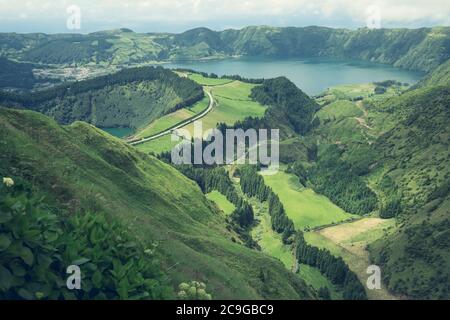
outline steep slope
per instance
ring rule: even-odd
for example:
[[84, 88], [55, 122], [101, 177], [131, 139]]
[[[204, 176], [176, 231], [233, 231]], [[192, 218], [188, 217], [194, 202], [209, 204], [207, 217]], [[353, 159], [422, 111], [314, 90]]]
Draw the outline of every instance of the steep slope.
[[[319, 108], [318, 104], [297, 87], [288, 79], [284, 77], [280, 77], [272, 79], [264, 80], [262, 84], [255, 86], [252, 90], [250, 98], [260, 104], [268, 107], [263, 118], [249, 117], [241, 121], [235, 122], [234, 127], [246, 129], [252, 128], [256, 129], [260, 128], [265, 129], [280, 129], [280, 139], [285, 140], [291, 138], [295, 138], [308, 132], [312, 126], [312, 121], [314, 114]], [[295, 139], [284, 145], [293, 143]]]
[[[372, 261], [382, 267], [383, 276], [389, 290], [397, 294], [415, 298], [449, 298], [448, 290], [450, 258], [447, 254], [450, 250], [448, 229], [449, 209], [450, 150], [449, 145], [450, 130], [448, 124], [450, 120], [450, 89], [446, 86], [424, 86], [399, 95], [380, 97], [368, 97], [360, 101], [342, 100], [327, 105], [317, 113], [320, 123], [312, 135], [321, 142], [319, 149], [324, 150], [325, 145], [330, 144], [335, 150], [332, 155], [342, 155], [332, 163], [332, 167], [337, 168], [339, 162], [345, 163], [348, 168], [343, 171], [347, 177], [354, 173], [375, 192], [378, 199], [378, 207], [375, 211], [383, 218], [396, 218], [397, 224], [395, 230], [369, 246]], [[329, 187], [337, 186], [342, 179], [334, 175], [334, 179], [329, 180]], [[326, 154], [322, 151], [319, 155], [319, 165]], [[353, 192], [347, 198], [357, 194]]]
[[450, 58], [449, 60], [438, 67], [432, 72], [430, 73], [422, 80], [417, 84], [418, 87], [446, 85], [450, 85]]
[[34, 65], [25, 63], [19, 63], [0, 57], [0, 88], [12, 88], [29, 89], [33, 89], [34, 85], [40, 81], [34, 76], [33, 71]]
[[160, 67], [144, 67], [138, 68], [125, 69], [114, 74], [91, 79], [62, 86], [43, 91], [19, 95], [0, 92], [0, 102], [5, 106], [30, 109], [41, 112], [54, 118], [63, 125], [79, 120], [89, 122], [101, 127], [127, 127], [138, 128], [163, 115], [192, 104], [202, 99], [204, 95], [202, 88], [193, 81], [180, 77], [171, 71]]
[[235, 234], [226, 231], [224, 217], [214, 211], [197, 185], [166, 164], [142, 153], [86, 123], [78, 122], [62, 127], [45, 116], [34, 112], [0, 108], [0, 134], [2, 138], [0, 146], [0, 175], [29, 182], [34, 188], [47, 195], [47, 201], [60, 208], [61, 214], [65, 212], [76, 214], [81, 211], [104, 212], [112, 219], [118, 222], [144, 242], [157, 242], [164, 268], [174, 287], [183, 281], [196, 280], [205, 282], [213, 298], [238, 299], [271, 298], [302, 299], [314, 296], [302, 281], [286, 270], [281, 263], [231, 240]]

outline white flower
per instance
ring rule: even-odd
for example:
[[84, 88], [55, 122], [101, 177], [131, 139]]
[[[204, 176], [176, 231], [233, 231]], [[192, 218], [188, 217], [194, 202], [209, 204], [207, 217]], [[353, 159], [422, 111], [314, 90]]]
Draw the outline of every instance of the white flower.
[[3, 181], [3, 185], [4, 183], [7, 187], [11, 187], [14, 186], [14, 180], [10, 178], [6, 177], [6, 179], [4, 176]]

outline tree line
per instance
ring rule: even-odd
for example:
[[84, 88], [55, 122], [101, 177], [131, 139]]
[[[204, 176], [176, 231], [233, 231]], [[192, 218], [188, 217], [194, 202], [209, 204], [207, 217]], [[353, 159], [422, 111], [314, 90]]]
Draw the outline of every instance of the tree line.
[[266, 187], [264, 180], [261, 175], [259, 175], [255, 166], [243, 166], [238, 169], [236, 173], [240, 178], [240, 185], [243, 192], [250, 197], [256, 197], [259, 201], [263, 202], [267, 201], [269, 208], [269, 214], [271, 218], [272, 229], [278, 233], [282, 234], [282, 239], [285, 244], [291, 243], [292, 239], [291, 237], [295, 232], [294, 224], [288, 217], [282, 204], [279, 198], [270, 187]]
[[93, 90], [98, 90], [107, 86], [122, 85], [135, 82], [159, 80], [168, 84], [183, 101], [179, 103], [174, 107], [177, 109], [192, 105], [204, 98], [204, 93], [202, 87], [190, 79], [180, 77], [170, 70], [159, 67], [140, 67], [138, 68], [130, 68], [122, 70], [116, 73], [82, 81], [62, 85], [46, 90], [24, 93], [22, 94], [0, 91], [0, 103], [7, 105], [19, 106], [37, 110], [40, 104], [53, 99], [62, 99], [68, 96], [72, 96]]
[[366, 300], [367, 296], [364, 288], [354, 272], [351, 271], [348, 266], [341, 257], [336, 257], [327, 250], [318, 248], [310, 245], [306, 242], [302, 233], [298, 232], [296, 236], [295, 247], [296, 245], [296, 256], [299, 263], [308, 265], [319, 269], [333, 284], [341, 286], [343, 291], [343, 298], [346, 300]]
[[378, 204], [378, 200], [376, 195], [357, 174], [350, 165], [341, 159], [342, 150], [337, 146], [334, 145], [327, 148], [321, 155], [316, 165], [307, 170], [299, 163], [294, 163], [288, 170], [298, 176], [300, 181], [304, 185], [309, 184], [317, 193], [325, 195], [334, 203], [346, 211], [356, 214], [362, 215], [367, 214], [377, 209]]
[[277, 232], [282, 234], [282, 239], [285, 244], [294, 242], [296, 250], [296, 256], [300, 264], [306, 264], [319, 269], [333, 284], [340, 285], [343, 289], [344, 299], [353, 300], [367, 299], [364, 288], [355, 274], [349, 268], [342, 258], [337, 258], [331, 254], [328, 250], [321, 249], [307, 244], [301, 231], [296, 232], [292, 220], [288, 217], [282, 204], [279, 198], [270, 187], [266, 187], [263, 177], [259, 175], [255, 166], [245, 166], [239, 168], [238, 173], [239, 174], [241, 187], [244, 193], [251, 197], [255, 197], [262, 202], [267, 201], [269, 205], [269, 213], [271, 217], [272, 225], [272, 229]]
[[205, 194], [209, 193], [215, 190], [223, 194], [229, 201], [235, 205], [236, 209], [231, 215], [231, 218], [241, 227], [245, 229], [251, 226], [254, 221], [254, 214], [252, 206], [244, 199], [239, 195], [230, 178], [227, 171], [222, 167], [202, 168], [189, 165], [181, 165], [175, 167], [183, 174], [197, 183]]
[[239, 81], [247, 83], [256, 84], [261, 84], [266, 80], [263, 78], [249, 78], [243, 77], [239, 75], [223, 75], [219, 77], [217, 74], [198, 71], [192, 69], [186, 68], [176, 68], [175, 71], [199, 74], [206, 78], [221, 79], [226, 79]]

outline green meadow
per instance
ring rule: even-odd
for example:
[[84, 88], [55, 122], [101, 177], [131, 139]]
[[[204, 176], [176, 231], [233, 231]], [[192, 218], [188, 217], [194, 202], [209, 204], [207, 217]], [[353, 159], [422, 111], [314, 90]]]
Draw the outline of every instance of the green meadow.
[[347, 220], [356, 217], [348, 213], [332, 203], [327, 197], [315, 193], [312, 189], [304, 188], [298, 181], [297, 177], [280, 170], [276, 175], [267, 175], [263, 176], [266, 184], [273, 189], [276, 194], [278, 195], [286, 210], [287, 215], [292, 219], [297, 229], [313, 228], [320, 226], [327, 225]]
[[[280, 260], [288, 270], [292, 270], [294, 265], [295, 259], [291, 247], [283, 244], [280, 234], [276, 233], [271, 227], [271, 219], [268, 213], [267, 203], [262, 203], [254, 199], [250, 199], [251, 204], [253, 206], [257, 223], [255, 227], [253, 227], [251, 234], [254, 240], [258, 242], [263, 252], [271, 256]], [[332, 299], [335, 300], [342, 299], [342, 296], [332, 283], [317, 269], [306, 265], [300, 264], [298, 271], [298, 276], [302, 279], [309, 285], [316, 290], [325, 287], [329, 289]]]
[[141, 144], [135, 146], [135, 149], [136, 148], [142, 152], [147, 153], [159, 154], [163, 152], [167, 152], [173, 150], [171, 149], [181, 142], [172, 142], [171, 139], [171, 135], [166, 135], [151, 141]]
[[225, 213], [225, 215], [231, 215], [234, 211], [236, 208], [223, 194], [217, 191], [212, 191], [211, 193], [205, 194], [207, 198], [215, 203], [219, 209]]
[[226, 79], [214, 78], [204, 77], [203, 75], [195, 73], [191, 73], [187, 76], [192, 80], [193, 80], [201, 85], [208, 86], [214, 86], [223, 85], [231, 82], [234, 80]]
[[[211, 92], [216, 102], [216, 105], [210, 113], [201, 119], [203, 128], [203, 131], [210, 129], [216, 128], [218, 123], [224, 123], [231, 125], [238, 121], [243, 120], [248, 117], [263, 117], [267, 108], [256, 102], [250, 98], [251, 90], [256, 85], [246, 83], [239, 81], [233, 81], [222, 85], [211, 87]], [[185, 128], [193, 135], [194, 133], [194, 125], [190, 124]]]
[[169, 114], [162, 117], [154, 121], [149, 125], [135, 135], [138, 138], [143, 138], [151, 136], [157, 134], [170, 128], [185, 120], [186, 120], [200, 113], [208, 108], [209, 104], [209, 99], [210, 98], [206, 97], [190, 107], [181, 109]]

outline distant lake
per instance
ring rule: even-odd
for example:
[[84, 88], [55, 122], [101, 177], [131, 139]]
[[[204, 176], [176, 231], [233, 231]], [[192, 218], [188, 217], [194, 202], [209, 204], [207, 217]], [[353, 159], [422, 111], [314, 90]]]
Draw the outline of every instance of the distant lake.
[[236, 58], [238, 59], [191, 61], [181, 62], [165, 64], [162, 66], [172, 68], [187, 68], [209, 73], [214, 73], [220, 76], [237, 74], [249, 78], [273, 78], [279, 76], [286, 76], [301, 89], [309, 95], [316, 95], [321, 93], [330, 87], [343, 84], [353, 84], [374, 82], [386, 80], [396, 80], [405, 83], [416, 83], [424, 74], [420, 72], [415, 72], [393, 67], [388, 65], [357, 61], [346, 61], [320, 58], [294, 59]]
[[133, 134], [134, 132], [135, 131], [131, 128], [100, 128], [104, 131], [112, 135], [113, 136], [120, 138], [123, 138]]

